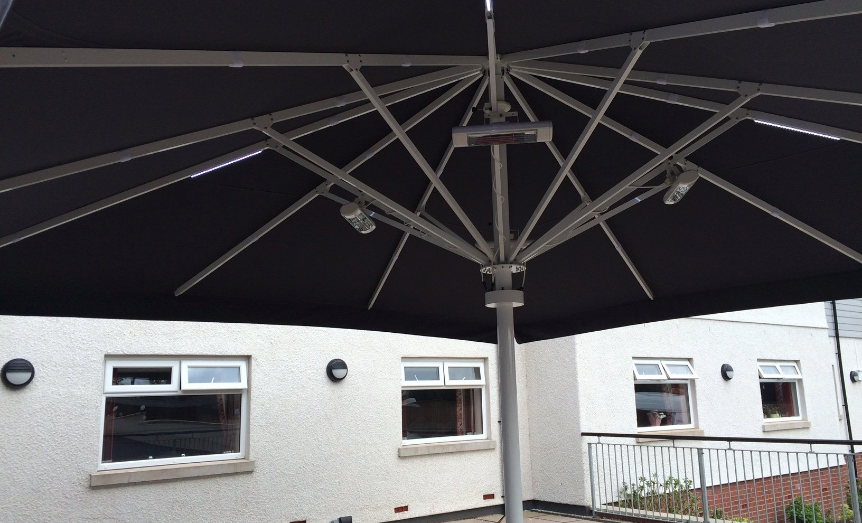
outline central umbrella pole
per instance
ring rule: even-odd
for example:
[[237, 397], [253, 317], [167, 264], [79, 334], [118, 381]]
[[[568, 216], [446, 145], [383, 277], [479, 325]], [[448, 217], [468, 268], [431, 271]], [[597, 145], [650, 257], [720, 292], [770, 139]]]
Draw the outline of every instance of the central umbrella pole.
[[[523, 523], [523, 506], [521, 462], [520, 453], [517, 386], [513, 310], [513, 302], [499, 302], [496, 308], [498, 347], [498, 364], [501, 413], [501, 432], [504, 472], [504, 490], [505, 512], [508, 523]], [[511, 272], [502, 271], [496, 275], [496, 289], [501, 290], [505, 288], [511, 289]], [[504, 275], [508, 275], [508, 283], [504, 282]]]

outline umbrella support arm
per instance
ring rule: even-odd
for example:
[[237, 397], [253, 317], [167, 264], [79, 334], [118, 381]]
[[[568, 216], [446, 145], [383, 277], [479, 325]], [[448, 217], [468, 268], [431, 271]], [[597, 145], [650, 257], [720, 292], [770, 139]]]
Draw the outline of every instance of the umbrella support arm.
[[[135, 146], [122, 150], [111, 152], [0, 180], [0, 193], [119, 163], [189, 145], [253, 129], [254, 117], [242, 120]], [[395, 93], [384, 100], [387, 104], [396, 103], [420, 95], [444, 85], [455, 82], [479, 73], [480, 69], [471, 67], [455, 67], [380, 86], [376, 89], [381, 95]], [[365, 100], [364, 92], [358, 91], [346, 95], [334, 97], [270, 113], [274, 122], [281, 122]], [[296, 131], [296, 137], [305, 135], [374, 111], [372, 104], [365, 104], [305, 126]]]
[[[862, 93], [813, 88], [769, 83], [759, 83], [760, 95], [769, 96], [862, 106]], [[628, 81], [650, 83], [660, 85], [692, 87], [723, 91], [735, 91], [742, 81], [738, 80], [632, 70], [628, 77]], [[521, 70], [582, 75], [604, 78], [614, 78], [617, 70], [612, 68], [540, 61], [517, 62], [516, 68]]]
[[[527, 248], [520, 253], [515, 261], [519, 263], [523, 263], [534, 257], [536, 252], [582, 223], [594, 211], [605, 207], [618, 199], [619, 194], [627, 190], [630, 186], [661, 167], [668, 160], [673, 161], [675, 156], [684, 157], [687, 153], [682, 150], [725, 118], [730, 117], [747, 102], [756, 96], [756, 93], [743, 91], [738, 98], [671, 146], [663, 151], [636, 171], [599, 197], [582, 210], [575, 210]], [[710, 133], [709, 138], [714, 138], [718, 134]]]
[[[862, 133], [855, 131], [756, 110], [747, 110], [746, 119], [763, 121], [802, 129], [831, 136], [856, 143], [862, 143]], [[620, 92], [628, 95], [714, 112], [718, 112], [724, 107], [721, 103], [651, 88], [627, 84], [621, 87]], [[541, 83], [534, 76], [539, 76], [574, 84], [601, 89], [607, 89], [611, 84], [610, 80], [565, 72], [554, 72], [517, 66], [512, 66], [511, 75], [531, 85]], [[762, 90], [763, 84], [747, 82], [740, 85], [749, 85]], [[631, 139], [639, 143], [636, 135], [626, 135]], [[550, 95], [564, 102], [558, 95]], [[546, 88], [539, 89], [548, 92]]]
[[[854, 0], [823, 0], [821, 1], [713, 18], [650, 29], [642, 32], [645, 40], [656, 42], [740, 30], [766, 28], [776, 25], [859, 14], [862, 10], [862, 5]], [[615, 35], [608, 36], [504, 55], [501, 59], [507, 63], [534, 60], [628, 46], [632, 33], [623, 33]]]

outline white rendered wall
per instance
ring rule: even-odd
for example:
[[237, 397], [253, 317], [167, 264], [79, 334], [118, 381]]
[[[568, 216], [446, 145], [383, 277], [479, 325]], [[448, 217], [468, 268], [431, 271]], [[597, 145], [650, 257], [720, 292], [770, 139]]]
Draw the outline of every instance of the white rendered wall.
[[[862, 439], [862, 382], [853, 383], [850, 379], [849, 373], [854, 370], [859, 370], [862, 376], [862, 338], [849, 338], [841, 337], [840, 341], [847, 395], [847, 402], [850, 412], [850, 417], [854, 439], [858, 440]], [[834, 348], [834, 338], [829, 338], [832, 343]], [[840, 323], [839, 325], [839, 335], [840, 333]]]
[[[836, 362], [832, 343], [827, 334], [822, 303], [748, 311], [638, 325], [524, 345], [529, 371], [532, 463], [535, 499], [579, 505], [590, 505], [585, 448], [579, 436], [579, 432], [637, 433], [634, 386], [631, 364], [633, 358], [670, 358], [691, 359], [698, 374], [694, 389], [696, 427], [709, 436], [790, 437], [840, 439], [844, 436], [832, 371]], [[798, 360], [802, 371], [805, 418], [811, 422], [811, 429], [764, 432], [757, 366], [757, 359]], [[720, 370], [722, 363], [730, 363], [736, 372], [732, 381], [723, 381]], [[860, 383], [858, 394], [858, 408], [862, 410], [862, 387]]]
[[[31, 385], [15, 392], [0, 386], [0, 514], [3, 521], [183, 521], [290, 521], [327, 522], [338, 516], [352, 515], [358, 523], [396, 520], [502, 503], [495, 345], [392, 334], [344, 330], [260, 325], [155, 322], [0, 316], [0, 362], [21, 356], [33, 362], [37, 373]], [[90, 489], [88, 475], [97, 469], [105, 355], [147, 355], [250, 355], [250, 457], [257, 460], [254, 473]], [[401, 357], [488, 358], [489, 429], [497, 449], [401, 458], [397, 454], [401, 440], [400, 371]], [[350, 375], [336, 385], [325, 376], [325, 366], [332, 357], [346, 360]], [[531, 497], [529, 451], [525, 455], [525, 494]], [[395, 515], [392, 508], [408, 504], [410, 511]], [[496, 499], [484, 501], [482, 495], [496, 493]], [[522, 384], [526, 377], [522, 364], [519, 374]], [[522, 427], [529, 416], [523, 412]], [[527, 404], [525, 392], [519, 402]]]

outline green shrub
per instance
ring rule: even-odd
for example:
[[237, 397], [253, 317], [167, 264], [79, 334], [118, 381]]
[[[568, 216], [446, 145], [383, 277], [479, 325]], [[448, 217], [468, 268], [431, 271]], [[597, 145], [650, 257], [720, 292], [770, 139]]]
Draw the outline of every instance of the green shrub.
[[810, 504], [804, 502], [803, 497], [798, 497], [785, 507], [785, 512], [788, 523], [826, 523], [826, 519], [824, 516], [821, 505], [818, 501]]
[[740, 523], [750, 523], [748, 519], [737, 516], [735, 517], [725, 513], [723, 509], [717, 508], [710, 511], [710, 516], [711, 520], [719, 520], [730, 521]]
[[654, 474], [649, 478], [642, 476], [638, 479], [637, 483], [632, 485], [625, 483], [619, 493], [619, 506], [640, 510], [697, 516], [701, 515], [700, 501], [693, 491], [693, 482], [689, 479], [681, 480], [671, 476], [662, 481], [658, 479], [658, 475]]
[[830, 521], [834, 521], [836, 523], [850, 523], [853, 521], [854, 515], [852, 510], [848, 504], [844, 504], [839, 510], [838, 508], [838, 514], [833, 514], [831, 510], [827, 510], [826, 515], [826, 519]]

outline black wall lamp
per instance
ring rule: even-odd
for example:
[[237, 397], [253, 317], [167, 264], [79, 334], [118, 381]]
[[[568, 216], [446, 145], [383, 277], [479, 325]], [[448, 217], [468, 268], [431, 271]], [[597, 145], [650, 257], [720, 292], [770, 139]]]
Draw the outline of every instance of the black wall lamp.
[[0, 378], [6, 386], [14, 389], [23, 388], [32, 381], [35, 374], [35, 370], [33, 366], [28, 360], [17, 358], [11, 360], [4, 364], [0, 373]]
[[854, 370], [850, 372], [850, 378], [851, 382], [855, 383], [860, 381], [860, 371], [856, 370]]
[[734, 375], [734, 370], [732, 366], [728, 364], [723, 364], [721, 367], [721, 373], [722, 377], [726, 382], [732, 379]]
[[327, 364], [326, 373], [330, 380], [334, 382], [338, 382], [344, 379], [348, 373], [348, 368], [345, 362], [340, 359], [333, 359]]

